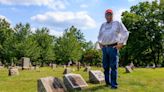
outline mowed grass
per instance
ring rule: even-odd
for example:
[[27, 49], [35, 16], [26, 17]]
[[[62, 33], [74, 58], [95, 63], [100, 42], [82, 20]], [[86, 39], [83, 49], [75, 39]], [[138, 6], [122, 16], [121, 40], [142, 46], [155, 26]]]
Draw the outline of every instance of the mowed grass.
[[[76, 70], [76, 67], [70, 67], [73, 69], [73, 68], [77, 71], [72, 72], [74, 73], [81, 74], [82, 76], [87, 82], [89, 86], [85, 90], [79, 91], [82, 92], [164, 92], [164, 68], [151, 69], [145, 68], [136, 68], [133, 73], [128, 73], [130, 74], [125, 73], [125, 72], [124, 68], [119, 68], [119, 75], [118, 79], [119, 87], [117, 90], [113, 90], [109, 88], [104, 86], [106, 84], [93, 84], [89, 83], [89, 76], [87, 72], [83, 72], [84, 68], [80, 68], [82, 69], [79, 71]], [[37, 92], [37, 81], [39, 78], [51, 76], [57, 77], [61, 79], [63, 79], [63, 74], [64, 68], [60, 67], [56, 68], [56, 70], [53, 70], [49, 67], [45, 67], [38, 69], [41, 71], [31, 70], [19, 70], [20, 74], [19, 76], [11, 76], [13, 77], [8, 76], [8, 70], [6, 69], [1, 69], [0, 72], [0, 92]], [[99, 70], [103, 71], [103, 69], [102, 68], [92, 67], [93, 70]]]

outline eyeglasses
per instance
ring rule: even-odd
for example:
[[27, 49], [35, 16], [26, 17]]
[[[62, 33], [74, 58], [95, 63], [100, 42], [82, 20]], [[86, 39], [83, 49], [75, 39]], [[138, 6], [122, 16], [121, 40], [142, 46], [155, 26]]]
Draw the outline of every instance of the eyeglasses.
[[104, 15], [106, 16], [106, 17], [114, 15], [112, 13], [108, 13]]

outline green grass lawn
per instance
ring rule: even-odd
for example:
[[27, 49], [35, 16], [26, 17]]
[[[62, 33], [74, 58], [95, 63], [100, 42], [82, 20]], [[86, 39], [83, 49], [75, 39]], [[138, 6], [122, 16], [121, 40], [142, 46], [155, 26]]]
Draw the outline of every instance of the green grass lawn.
[[[112, 90], [109, 88], [104, 86], [104, 84], [94, 84], [88, 83], [89, 85], [90, 86], [81, 92], [164, 92], [164, 68], [152, 69], [140, 68], [136, 68], [133, 73], [128, 73], [130, 74], [125, 73], [125, 72], [124, 68], [119, 68], [119, 79], [118, 77], [119, 88], [116, 90]], [[39, 71], [31, 70], [23, 70], [25, 71], [19, 70], [20, 74], [19, 76], [15, 76], [9, 77], [8, 74], [8, 70], [6, 69], [1, 69], [0, 72], [0, 92], [37, 92], [37, 79], [44, 77], [53, 76], [58, 77], [62, 79], [63, 78], [63, 74], [62, 74], [64, 70], [62, 67], [58, 67], [57, 69], [53, 71], [52, 69], [48, 67], [43, 67], [45, 68], [40, 68], [40, 73]], [[89, 76], [87, 72], [83, 72], [84, 68], [82, 68], [81, 71], [76, 71], [72, 73], [74, 73], [81, 74], [86, 81], [88, 82], [88, 76]], [[93, 70], [102, 70], [103, 72], [102, 68], [100, 68], [92, 67]], [[71, 68], [75, 68], [76, 70], [76, 66]]]

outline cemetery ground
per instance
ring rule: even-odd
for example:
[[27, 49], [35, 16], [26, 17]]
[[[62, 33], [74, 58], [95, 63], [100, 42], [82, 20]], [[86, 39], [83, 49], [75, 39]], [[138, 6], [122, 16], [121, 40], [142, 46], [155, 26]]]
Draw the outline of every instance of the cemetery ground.
[[[81, 91], [75, 91], [78, 92], [164, 92], [164, 68], [158, 68], [154, 69], [150, 68], [135, 68], [135, 70], [131, 73], [125, 73], [125, 69], [123, 68], [119, 68], [119, 75], [118, 79], [119, 87], [117, 90], [113, 90], [105, 86], [105, 84], [95, 84], [89, 83], [89, 76], [88, 72], [83, 72], [84, 68], [81, 68], [78, 72], [76, 67], [71, 67], [69, 68], [77, 70], [72, 73], [81, 74], [82, 76], [87, 82], [89, 86], [85, 89]], [[39, 71], [35, 70], [19, 70], [20, 75], [18, 76], [8, 76], [8, 72], [7, 68], [1, 69], [0, 72], [0, 92], [37, 92], [37, 80], [40, 78], [51, 76], [61, 78], [59, 79], [63, 79], [63, 74], [64, 68], [62, 67], [57, 67], [54, 71], [52, 68], [48, 67], [42, 67], [44, 68], [39, 68]], [[96, 67], [92, 67], [92, 70], [99, 70], [103, 71], [104, 70], [100, 67], [98, 68]]]

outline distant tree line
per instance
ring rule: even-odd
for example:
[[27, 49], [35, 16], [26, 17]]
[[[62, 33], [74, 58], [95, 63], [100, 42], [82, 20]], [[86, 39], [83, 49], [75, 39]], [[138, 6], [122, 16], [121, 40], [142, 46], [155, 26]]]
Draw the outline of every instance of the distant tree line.
[[[49, 29], [47, 28], [36, 29], [34, 33], [33, 33], [31, 29], [30, 24], [24, 24], [20, 23], [18, 24], [13, 28], [11, 28], [10, 24], [4, 19], [0, 19], [0, 60], [3, 64], [7, 65], [11, 65], [12, 63], [16, 64], [20, 64], [20, 61], [21, 57], [29, 57], [34, 65], [39, 65], [43, 66], [44, 65], [48, 65], [49, 63], [66, 64], [70, 61], [75, 62], [73, 63], [80, 62], [86, 63], [89, 61], [87, 60], [83, 61], [82, 55], [83, 56], [85, 56], [85, 53], [92, 51], [96, 52], [97, 53], [92, 53], [93, 55], [99, 53], [99, 55], [100, 55], [101, 51], [97, 50], [94, 50], [94, 45], [91, 41], [87, 42], [84, 38], [84, 36], [82, 32], [73, 26], [69, 28], [64, 30], [63, 36], [59, 37], [53, 36], [49, 34]], [[98, 59], [98, 62], [97, 60], [91, 61], [93, 62], [89, 64], [96, 64], [95, 62], [99, 63], [101, 62], [99, 59], [102, 56], [97, 56], [96, 55], [95, 59]]]
[[[48, 63], [66, 64], [70, 61], [74, 62], [72, 63], [80, 62], [84, 64], [97, 65], [101, 64], [102, 60], [102, 54], [101, 50], [95, 49], [95, 43], [91, 42], [92, 41], [87, 42], [82, 32], [73, 26], [69, 28], [65, 29], [63, 35], [60, 37], [53, 36], [49, 34], [49, 29], [45, 27], [35, 30], [35, 32], [32, 31], [29, 23], [24, 24], [20, 23], [13, 27], [11, 27], [9, 22], [4, 19], [0, 19], [0, 60], [3, 64], [7, 65], [11, 65], [13, 63], [19, 65], [21, 57], [29, 57], [33, 65], [40, 65], [42, 66], [50, 64]], [[130, 32], [129, 39], [127, 45], [120, 52], [120, 66], [124, 66], [132, 62], [137, 66], [145, 66], [153, 64], [158, 65], [164, 65], [164, 16], [163, 18], [164, 10], [164, 6], [162, 0], [159, 5], [156, 0], [151, 3], [147, 2], [143, 2], [131, 7], [130, 11], [126, 11], [122, 13], [122, 21]]]

